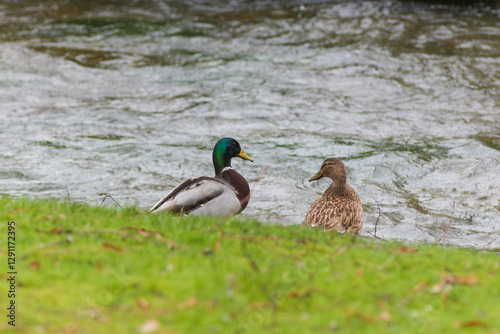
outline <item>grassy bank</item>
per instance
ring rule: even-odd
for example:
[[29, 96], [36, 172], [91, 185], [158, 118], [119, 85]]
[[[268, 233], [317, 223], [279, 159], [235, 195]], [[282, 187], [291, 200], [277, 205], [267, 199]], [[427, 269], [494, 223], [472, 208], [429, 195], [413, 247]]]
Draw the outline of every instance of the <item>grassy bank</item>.
[[[16, 221], [17, 318], [15, 332], [26, 333], [330, 333], [425, 333], [475, 332], [498, 333], [500, 329], [500, 260], [498, 254], [467, 249], [444, 248], [434, 245], [413, 245], [347, 236], [296, 227], [274, 226], [247, 221], [171, 217], [167, 215], [148, 215], [135, 208], [119, 210], [51, 201], [33, 201], [4, 198], [0, 200], [1, 248], [3, 275], [7, 272], [7, 221]], [[8, 304], [6, 280], [1, 283], [1, 309], [5, 310]], [[0, 329], [6, 332], [12, 330], [3, 314]]]

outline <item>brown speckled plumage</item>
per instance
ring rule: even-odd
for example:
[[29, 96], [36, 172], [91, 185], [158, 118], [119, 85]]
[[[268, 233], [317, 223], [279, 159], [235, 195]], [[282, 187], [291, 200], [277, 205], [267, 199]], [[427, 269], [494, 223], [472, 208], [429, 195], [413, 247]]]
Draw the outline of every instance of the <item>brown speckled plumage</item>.
[[324, 192], [323, 196], [315, 201], [311, 206], [302, 225], [304, 226], [319, 227], [329, 231], [334, 230], [340, 232], [346, 232], [359, 234], [361, 230], [363, 222], [363, 211], [360, 199], [355, 191], [347, 182], [347, 173], [344, 165], [341, 160], [334, 158], [329, 158], [323, 162], [320, 172], [311, 178], [310, 181], [316, 180], [325, 177], [331, 178], [333, 182], [328, 189]]

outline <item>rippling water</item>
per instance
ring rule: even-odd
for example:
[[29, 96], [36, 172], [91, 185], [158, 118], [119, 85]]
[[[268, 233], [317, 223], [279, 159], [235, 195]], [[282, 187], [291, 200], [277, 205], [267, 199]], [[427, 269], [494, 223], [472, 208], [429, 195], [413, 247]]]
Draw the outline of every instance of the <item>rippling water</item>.
[[98, 205], [109, 192], [118, 202], [150, 207], [176, 184], [191, 176], [212, 175], [211, 150], [219, 136], [234, 136], [255, 162], [234, 160], [232, 165], [248, 179], [253, 192], [249, 206], [241, 215], [271, 222], [294, 224], [301, 222], [311, 203], [328, 187], [328, 180], [310, 183], [306, 180], [317, 172], [324, 158], [337, 156], [347, 164], [349, 182], [356, 188], [365, 206], [364, 235], [372, 235], [380, 212], [376, 233], [378, 237], [450, 243], [492, 249], [500, 247], [500, 12], [495, 5], [456, 6], [394, 1], [190, 1], [58, 1], [41, 1], [35, 6], [15, 1], [0, 1], [0, 192], [20, 196], [68, 198]]

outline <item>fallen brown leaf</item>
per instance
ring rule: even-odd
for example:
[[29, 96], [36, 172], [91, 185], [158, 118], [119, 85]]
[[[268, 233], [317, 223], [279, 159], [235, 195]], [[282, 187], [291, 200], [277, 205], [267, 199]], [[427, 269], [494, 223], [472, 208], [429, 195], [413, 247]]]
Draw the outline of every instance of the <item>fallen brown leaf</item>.
[[218, 241], [217, 241], [214, 247], [215, 251], [219, 251], [221, 248], [221, 243]]
[[375, 322], [373, 318], [370, 316], [363, 314], [359, 312], [355, 312], [354, 315], [354, 316], [367, 323], [371, 323]]
[[453, 276], [454, 282], [454, 284], [470, 285], [474, 285], [478, 283], [479, 279], [478, 275], [465, 275], [463, 276]]
[[392, 321], [392, 314], [390, 312], [386, 311], [381, 311], [377, 316], [377, 320], [384, 321], [384, 322], [388, 322]]
[[480, 327], [487, 328], [488, 326], [488, 324], [483, 321], [476, 319], [470, 319], [472, 320], [462, 321], [458, 321], [453, 324], [457, 327]]
[[363, 268], [358, 268], [356, 271], [356, 277], [358, 278], [362, 276], [364, 271]]
[[270, 307], [269, 306], [269, 303], [265, 302], [262, 302], [256, 301], [251, 304], [251, 309], [253, 310], [257, 310]]
[[287, 293], [287, 296], [291, 298], [300, 298], [307, 297], [311, 295], [311, 291], [310, 290], [307, 290], [303, 291], [291, 291]]
[[337, 250], [337, 254], [343, 254], [347, 249], [346, 247], [342, 247]]
[[182, 310], [183, 309], [185, 309], [196, 306], [198, 303], [198, 298], [196, 297], [192, 297], [178, 304], [178, 308]]
[[141, 297], [138, 297], [136, 300], [137, 305], [142, 309], [145, 310], [149, 309], [149, 302], [145, 299]]
[[435, 293], [439, 293], [440, 292], [449, 285], [474, 285], [478, 283], [479, 279], [480, 278], [476, 275], [467, 275], [459, 276], [447, 275], [443, 275], [440, 282], [435, 285], [431, 288], [431, 292]]
[[127, 227], [122, 227], [121, 230], [131, 230], [137, 232], [139, 235], [144, 236], [154, 236], [157, 238], [162, 238], [163, 236], [161, 232], [156, 231], [143, 228]]
[[31, 261], [29, 265], [30, 267], [31, 268], [36, 270], [40, 269], [41, 265], [39, 261], [32, 261], [32, 263]]
[[34, 230], [39, 233], [54, 234], [70, 233], [73, 231], [69, 230], [64, 230], [61, 228], [54, 228], [50, 230], [44, 230], [38, 229]]
[[119, 247], [109, 243], [104, 243], [102, 244], [103, 248], [105, 248], [110, 249], [118, 252], [122, 252], [123, 251], [122, 248]]
[[430, 285], [426, 282], [422, 282], [420, 283], [411, 290], [415, 293], [417, 293], [428, 287]]
[[384, 309], [387, 308], [387, 302], [384, 300], [380, 299], [378, 302], [378, 305], [380, 309]]
[[126, 227], [122, 227], [121, 230], [124, 231], [130, 230], [135, 232], [139, 235], [145, 237], [155, 237], [157, 241], [161, 242], [166, 243], [168, 247], [172, 250], [174, 250], [181, 247], [181, 245], [170, 240], [165, 240], [162, 233], [158, 231], [142, 228]]
[[399, 253], [413, 253], [419, 251], [416, 248], [405, 246], [401, 247], [398, 250]]
[[181, 245], [170, 240], [167, 240], [166, 242], [168, 247], [172, 250], [174, 250], [178, 248], [181, 248]]

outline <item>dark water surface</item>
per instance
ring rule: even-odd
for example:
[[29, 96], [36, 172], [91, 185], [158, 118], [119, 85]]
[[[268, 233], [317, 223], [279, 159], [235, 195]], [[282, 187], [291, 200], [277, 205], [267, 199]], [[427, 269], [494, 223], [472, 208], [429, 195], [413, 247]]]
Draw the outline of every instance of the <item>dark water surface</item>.
[[212, 175], [211, 150], [219, 136], [234, 136], [255, 162], [233, 160], [233, 166], [247, 178], [253, 190], [251, 202], [241, 216], [293, 225], [301, 222], [311, 203], [328, 187], [328, 181], [307, 182], [327, 157], [340, 157], [347, 165], [350, 183], [357, 189], [365, 207], [365, 235], [373, 234], [380, 207], [377, 237], [427, 240], [492, 249], [500, 247], [500, 13], [494, 6], [478, 5], [463, 7], [392, 1], [57, 1], [0, 1], [0, 192], [6, 194], [66, 198], [98, 205], [108, 192], [121, 204], [136, 204], [147, 209], [179, 182], [193, 176]]

